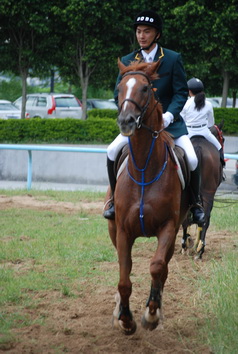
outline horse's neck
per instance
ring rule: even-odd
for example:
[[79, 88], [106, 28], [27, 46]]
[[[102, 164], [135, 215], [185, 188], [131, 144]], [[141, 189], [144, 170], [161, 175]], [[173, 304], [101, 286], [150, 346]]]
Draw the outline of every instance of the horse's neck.
[[[150, 155], [149, 163], [148, 166], [155, 164], [159, 167], [164, 159], [164, 151], [165, 147], [164, 142], [160, 135], [156, 138], [153, 137], [153, 133], [142, 126], [141, 128], [136, 131], [134, 135], [130, 138], [131, 148], [132, 152], [130, 161], [129, 162], [133, 170], [135, 167], [134, 162], [139, 169], [143, 169], [145, 166]], [[154, 130], [155, 130], [153, 126], [146, 125]], [[134, 161], [132, 160], [134, 156]]]

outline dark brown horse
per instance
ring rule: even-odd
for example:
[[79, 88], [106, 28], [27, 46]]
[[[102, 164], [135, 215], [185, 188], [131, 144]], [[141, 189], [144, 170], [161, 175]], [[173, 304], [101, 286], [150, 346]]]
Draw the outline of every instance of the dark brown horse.
[[[205, 239], [207, 230], [210, 224], [210, 219], [216, 191], [222, 181], [223, 174], [223, 170], [220, 158], [220, 154], [214, 145], [201, 136], [196, 136], [191, 139], [196, 153], [197, 155], [201, 171], [201, 187], [200, 189], [201, 197], [205, 213], [205, 222], [203, 226], [197, 228], [197, 237], [194, 245], [188, 230], [188, 228], [191, 224], [189, 216], [183, 225], [182, 251], [185, 251], [194, 246], [195, 256], [196, 259], [201, 259], [205, 249]], [[222, 132], [223, 122], [210, 128], [212, 133], [214, 134], [222, 146], [223, 147], [224, 140]]]
[[[180, 226], [186, 216], [188, 208], [188, 199], [187, 192], [182, 190], [180, 181], [177, 174], [176, 165], [170, 156], [169, 149], [173, 144], [173, 140], [163, 129], [162, 110], [161, 106], [155, 99], [151, 83], [157, 76], [156, 72], [160, 62], [150, 63], [134, 63], [126, 68], [119, 60], [118, 66], [122, 75], [122, 79], [119, 85], [119, 109], [118, 124], [122, 134], [129, 137], [129, 155], [127, 165], [120, 175], [117, 182], [114, 196], [115, 210], [115, 221], [109, 220], [109, 232], [112, 241], [117, 250], [120, 274], [116, 299], [116, 307], [113, 313], [113, 325], [126, 334], [133, 334], [137, 328], [130, 309], [129, 301], [132, 290], [132, 284], [130, 278], [132, 267], [132, 247], [136, 238], [141, 236], [148, 237], [155, 236], [158, 241], [156, 250], [150, 262], [151, 289], [142, 320], [142, 326], [146, 329], [152, 330], [156, 328], [162, 316], [162, 295], [168, 272], [168, 264], [174, 252], [176, 236]], [[106, 199], [110, 196], [109, 190]]]

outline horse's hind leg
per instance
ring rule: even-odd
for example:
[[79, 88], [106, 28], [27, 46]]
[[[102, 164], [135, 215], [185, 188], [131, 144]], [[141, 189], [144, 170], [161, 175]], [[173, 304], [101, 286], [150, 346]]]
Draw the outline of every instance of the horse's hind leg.
[[129, 300], [132, 290], [132, 284], [130, 280], [130, 275], [132, 266], [131, 251], [133, 243], [129, 242], [127, 236], [121, 233], [120, 232], [120, 236], [117, 240], [117, 248], [118, 256], [120, 271], [120, 278], [118, 286], [118, 292], [115, 299], [116, 301], [116, 306], [113, 313], [113, 326], [121, 330], [124, 334], [129, 335], [133, 334], [136, 330], [136, 324], [132, 316], [129, 305]]
[[186, 227], [183, 224], [183, 231], [182, 244], [181, 253], [184, 254], [188, 251], [188, 249], [192, 248], [194, 245], [194, 243], [191, 236], [190, 231], [190, 226]]
[[211, 212], [213, 207], [213, 200], [214, 196], [207, 202], [208, 201], [204, 201], [205, 206], [205, 210], [206, 218], [205, 223], [202, 228], [198, 229], [199, 234], [198, 235], [198, 240], [196, 246], [196, 253], [195, 260], [202, 260], [202, 256], [205, 250], [206, 242], [205, 237], [206, 239], [206, 234], [209, 227], [210, 223]]
[[142, 325], [145, 329], [152, 330], [156, 328], [160, 322], [162, 323], [163, 316], [162, 315], [162, 296], [164, 285], [166, 281], [168, 273], [168, 264], [174, 252], [175, 238], [176, 234], [174, 228], [169, 233], [169, 229], [161, 235], [158, 239], [158, 244], [156, 252], [154, 256], [151, 261], [150, 267], [150, 271], [152, 278], [150, 295], [146, 305], [146, 310], [142, 318]]

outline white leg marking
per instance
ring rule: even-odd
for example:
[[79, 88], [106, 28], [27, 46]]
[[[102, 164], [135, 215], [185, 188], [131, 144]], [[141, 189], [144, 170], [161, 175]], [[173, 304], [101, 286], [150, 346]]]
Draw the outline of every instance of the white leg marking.
[[153, 315], [150, 315], [149, 311], [149, 307], [147, 307], [145, 311], [145, 318], [147, 322], [152, 323], [156, 322], [156, 320], [160, 319], [160, 312], [159, 308], [157, 308], [156, 313], [156, 314], [152, 316]]

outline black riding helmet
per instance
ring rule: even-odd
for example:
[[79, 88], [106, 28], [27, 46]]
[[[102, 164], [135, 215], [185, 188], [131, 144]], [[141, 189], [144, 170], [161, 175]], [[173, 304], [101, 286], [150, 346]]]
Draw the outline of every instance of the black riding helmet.
[[201, 80], [197, 78], [191, 78], [187, 83], [188, 89], [191, 91], [195, 94], [200, 93], [198, 92], [204, 91], [204, 86]]
[[162, 32], [162, 28], [163, 26], [162, 19], [158, 14], [151, 10], [144, 10], [137, 15], [134, 21], [134, 27], [135, 31], [137, 27], [139, 25], [144, 25], [153, 27], [157, 29], [161, 36]]
[[133, 26], [134, 26], [134, 29], [136, 32], [137, 26], [141, 25], [154, 27], [157, 31], [157, 33], [154, 39], [150, 45], [147, 47], [142, 49], [149, 49], [152, 45], [158, 41], [157, 37], [160, 32], [160, 37], [162, 34], [162, 28], [163, 26], [162, 19], [158, 14], [151, 10], [145, 10], [141, 12], [135, 18]]

